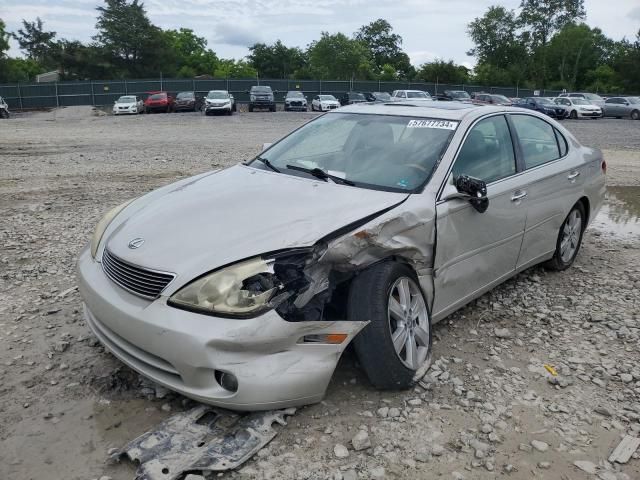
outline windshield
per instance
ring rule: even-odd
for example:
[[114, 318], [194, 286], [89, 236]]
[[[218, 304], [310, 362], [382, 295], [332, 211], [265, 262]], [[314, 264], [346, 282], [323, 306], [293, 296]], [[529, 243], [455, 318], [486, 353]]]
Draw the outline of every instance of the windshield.
[[602, 97], [598, 96], [600, 95], [589, 93], [585, 93], [584, 96], [586, 99], [598, 101], [603, 101]]
[[[459, 123], [446, 120], [385, 115], [330, 113], [310, 122], [259, 155], [284, 174], [310, 177], [308, 173], [288, 168], [293, 167], [321, 170], [354, 183], [356, 187], [393, 191], [410, 192], [420, 188], [431, 176]], [[266, 168], [262, 162], [254, 161], [251, 165], [257, 168]]]
[[572, 101], [574, 105], [590, 105], [592, 104], [588, 101], [584, 99], [576, 98], [572, 98]]
[[373, 92], [373, 96], [374, 95], [376, 99], [385, 101], [390, 100], [391, 100], [391, 97], [389, 93], [385, 92]]
[[511, 103], [511, 102], [506, 96], [500, 95], [493, 95], [492, 97], [494, 100], [495, 101], [503, 103]]
[[251, 92], [254, 93], [272, 93], [271, 87], [267, 86], [255, 86], [251, 88]]
[[152, 100], [162, 100], [167, 98], [166, 94], [162, 93], [164, 94], [155, 94], [150, 96], [149, 99]]
[[[640, 104], [640, 98], [638, 97], [627, 97], [626, 100], [630, 102], [628, 103], [635, 104]], [[0, 99], [1, 101], [1, 97]]]
[[350, 99], [359, 100], [366, 100], [364, 94], [357, 92], [350, 92], [349, 91], [348, 96]]
[[298, 91], [289, 91], [286, 96], [289, 97], [302, 97], [304, 96], [302, 92]]
[[229, 97], [228, 93], [224, 92], [214, 91], [210, 91], [207, 96], [206, 98], [211, 99], [225, 99], [229, 98]]
[[[136, 97], [134, 96], [122, 96], [115, 102], [118, 103], [135, 103], [136, 101]], [[1, 97], [0, 99], [1, 101]]]
[[547, 105], [555, 105], [553, 101], [548, 98], [538, 98], [537, 101], [537, 103]]
[[180, 92], [182, 93], [178, 93], [177, 98], [178, 99], [193, 99], [195, 96], [193, 92]]
[[459, 99], [469, 99], [471, 98], [469, 94], [465, 91], [451, 91], [449, 93], [452, 98]]
[[319, 99], [322, 101], [337, 101], [335, 97], [332, 95], [319, 95]]
[[407, 94], [407, 98], [421, 98], [425, 99], [430, 98], [425, 92], [419, 91], [408, 91]]

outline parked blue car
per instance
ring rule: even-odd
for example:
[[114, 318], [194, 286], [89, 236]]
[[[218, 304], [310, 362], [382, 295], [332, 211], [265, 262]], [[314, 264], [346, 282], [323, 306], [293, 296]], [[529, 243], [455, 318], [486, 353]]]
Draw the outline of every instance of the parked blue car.
[[514, 106], [534, 110], [545, 114], [553, 118], [560, 120], [568, 117], [569, 113], [569, 110], [563, 106], [555, 103], [550, 99], [545, 97], [527, 97], [519, 100]]

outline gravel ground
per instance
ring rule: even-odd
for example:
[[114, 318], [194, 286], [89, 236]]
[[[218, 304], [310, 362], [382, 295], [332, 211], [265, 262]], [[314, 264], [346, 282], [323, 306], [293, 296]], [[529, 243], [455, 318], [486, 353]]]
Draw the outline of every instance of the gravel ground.
[[[226, 474], [224, 478], [343, 479], [405, 478], [482, 479], [567, 479], [640, 480], [640, 450], [627, 464], [610, 464], [606, 459], [625, 434], [640, 437], [640, 147], [639, 122], [606, 120], [565, 123], [584, 143], [604, 149], [609, 166], [610, 201], [587, 233], [575, 266], [563, 273], [549, 273], [540, 268], [529, 269], [435, 326], [434, 364], [418, 388], [407, 392], [377, 392], [370, 387], [349, 352], [343, 357], [324, 402], [300, 410], [272, 443], [238, 472]], [[196, 114], [152, 115], [115, 118], [78, 107], [18, 116], [0, 124], [0, 240], [0, 458], [0, 478], [85, 480], [106, 475], [116, 480], [134, 478], [131, 464], [106, 465], [107, 449], [120, 446], [192, 402], [145, 381], [117, 361], [94, 340], [82, 320], [80, 297], [75, 289], [74, 260], [101, 215], [113, 205], [174, 180], [245, 159], [270, 142], [315, 116], [309, 113], [258, 113], [206, 118]], [[553, 377], [543, 365], [554, 366], [559, 376]]]

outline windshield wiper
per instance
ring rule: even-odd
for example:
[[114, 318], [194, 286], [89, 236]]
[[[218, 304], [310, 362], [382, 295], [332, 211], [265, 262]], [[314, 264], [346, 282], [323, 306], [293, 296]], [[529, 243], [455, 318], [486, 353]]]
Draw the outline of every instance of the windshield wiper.
[[260, 156], [258, 156], [254, 159], [261, 162], [270, 169], [278, 173], [282, 173], [281, 172], [278, 168], [271, 164], [271, 162], [267, 159]]
[[355, 183], [338, 176], [333, 175], [319, 168], [308, 168], [295, 165], [289, 165], [290, 164], [286, 165], [287, 170], [288, 169], [300, 171], [307, 173], [319, 179], [326, 181], [330, 179], [336, 183], [339, 183], [351, 186], [355, 186]]

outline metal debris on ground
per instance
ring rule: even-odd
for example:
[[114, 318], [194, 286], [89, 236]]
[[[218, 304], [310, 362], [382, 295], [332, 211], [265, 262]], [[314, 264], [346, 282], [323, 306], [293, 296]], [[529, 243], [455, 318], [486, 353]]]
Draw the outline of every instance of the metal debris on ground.
[[140, 463], [135, 480], [180, 480], [186, 473], [207, 472], [221, 472], [239, 467], [272, 440], [279, 433], [271, 426], [275, 423], [286, 425], [285, 416], [294, 415], [296, 408], [290, 408], [282, 410], [241, 414], [204, 405], [200, 405], [190, 410], [174, 415], [161, 423], [158, 427], [143, 434], [112, 455], [113, 459], [118, 460], [125, 455], [132, 461]]
[[635, 437], [628, 435], [626, 435], [614, 450], [609, 457], [609, 462], [611, 463], [615, 462], [623, 464], [628, 462], [631, 457], [640, 445], [640, 438]]

